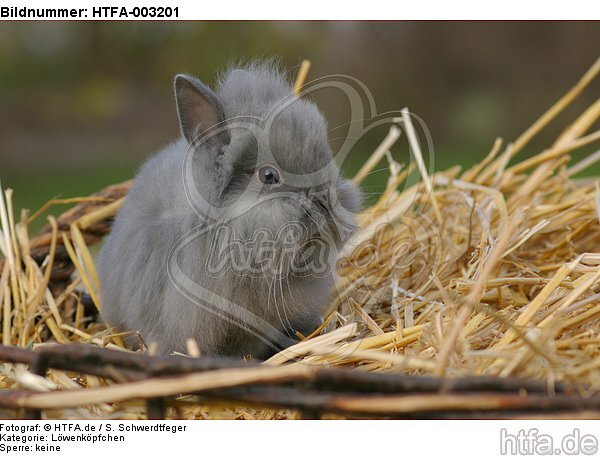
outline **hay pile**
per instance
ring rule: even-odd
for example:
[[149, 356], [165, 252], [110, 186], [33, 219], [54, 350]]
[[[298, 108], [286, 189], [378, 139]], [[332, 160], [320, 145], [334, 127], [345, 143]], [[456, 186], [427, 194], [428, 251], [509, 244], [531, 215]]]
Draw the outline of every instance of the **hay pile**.
[[[416, 165], [407, 167], [391, 162], [387, 187], [377, 202], [361, 214], [361, 230], [344, 259], [340, 261], [338, 291], [323, 326], [300, 343], [265, 362], [270, 365], [298, 362], [332, 366], [344, 365], [363, 370], [452, 376], [485, 375], [564, 381], [580, 386], [583, 396], [600, 390], [600, 191], [596, 180], [576, 180], [577, 174], [600, 159], [600, 150], [569, 167], [570, 155], [600, 140], [600, 131], [588, 133], [600, 116], [600, 99], [570, 124], [546, 150], [513, 165], [513, 159], [530, 141], [576, 98], [600, 71], [600, 59], [575, 86], [522, 135], [504, 148], [500, 139], [481, 163], [463, 172], [458, 167], [427, 175], [407, 110], [398, 121], [406, 133]], [[111, 218], [123, 201], [118, 192], [68, 201], [81, 203], [57, 221], [50, 216], [47, 231], [30, 240], [27, 228], [32, 219], [26, 211], [17, 223], [12, 208], [12, 190], [6, 190], [0, 200], [0, 248], [4, 258], [0, 279], [2, 344], [33, 348], [50, 343], [86, 342], [125, 351], [120, 335], [98, 323], [93, 310], [83, 304], [76, 290], [83, 289], [99, 309], [101, 305], [99, 282], [88, 246], [104, 233], [97, 227]], [[111, 382], [89, 375], [75, 377], [52, 369], [45, 378], [33, 375], [21, 365], [3, 364], [0, 373], [0, 388], [41, 390], [90, 388]], [[260, 418], [295, 417], [295, 412], [182, 404], [176, 416], [188, 418]], [[51, 416], [143, 418], [142, 402], [127, 401], [46, 413]], [[56, 281], [56, 252], [64, 248], [77, 273], [62, 281]], [[393, 142], [388, 139], [354, 178], [359, 183], [387, 153]], [[46, 245], [48, 253], [40, 266], [33, 258], [32, 248]], [[402, 187], [411, 172], [422, 175], [419, 184]], [[196, 355], [191, 343], [188, 355]]]

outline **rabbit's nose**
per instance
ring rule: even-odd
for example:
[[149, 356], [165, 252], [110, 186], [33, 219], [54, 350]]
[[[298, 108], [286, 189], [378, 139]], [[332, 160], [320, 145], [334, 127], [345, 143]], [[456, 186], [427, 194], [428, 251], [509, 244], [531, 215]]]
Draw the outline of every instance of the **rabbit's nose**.
[[320, 210], [326, 213], [329, 212], [330, 208], [329, 198], [329, 194], [328, 190], [312, 190], [308, 192], [308, 197], [312, 203], [316, 205]]

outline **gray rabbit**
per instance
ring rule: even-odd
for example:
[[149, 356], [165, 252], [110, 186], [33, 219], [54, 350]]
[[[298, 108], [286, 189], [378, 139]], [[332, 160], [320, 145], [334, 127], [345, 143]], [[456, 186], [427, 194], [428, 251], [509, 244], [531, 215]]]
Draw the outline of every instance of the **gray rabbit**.
[[175, 79], [175, 93], [182, 138], [160, 151], [141, 167], [100, 253], [99, 264], [104, 319], [116, 329], [139, 332], [146, 342], [156, 342], [161, 353], [185, 350], [186, 339], [194, 338], [203, 354], [264, 358], [296, 341], [297, 332], [307, 335], [319, 325], [325, 305], [331, 297], [338, 251], [355, 228], [355, 215], [360, 205], [360, 190], [341, 177], [328, 144], [326, 121], [313, 102], [294, 95], [285, 74], [270, 62], [256, 62], [241, 68], [228, 70], [221, 76], [214, 91], [190, 75], [178, 75]]

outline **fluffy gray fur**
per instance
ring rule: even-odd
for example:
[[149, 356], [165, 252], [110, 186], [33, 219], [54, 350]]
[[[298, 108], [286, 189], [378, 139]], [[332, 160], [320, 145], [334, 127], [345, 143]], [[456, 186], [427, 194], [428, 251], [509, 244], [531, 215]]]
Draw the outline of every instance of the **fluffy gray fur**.
[[[282, 264], [283, 271], [255, 278], [228, 270], [218, 277], [208, 274], [205, 265], [214, 231], [194, 237], [179, 253], [177, 261], [188, 277], [199, 286], [193, 300], [175, 286], [167, 270], [170, 255], [177, 242], [199, 227], [226, 223], [235, 230], [236, 238], [249, 239], [260, 229], [273, 233], [289, 221], [301, 222], [309, 228], [304, 240], [317, 237], [331, 246], [330, 262], [333, 267], [342, 241], [355, 226], [354, 214], [360, 207], [360, 194], [356, 187], [342, 178], [332, 161], [325, 120], [314, 103], [304, 99], [297, 100], [277, 114], [267, 133], [270, 148], [284, 183], [274, 189], [264, 187], [257, 178], [256, 170], [262, 166], [260, 146], [246, 130], [234, 128], [212, 135], [205, 131], [242, 116], [267, 119], [277, 105], [291, 93], [291, 86], [283, 73], [270, 63], [254, 63], [243, 68], [229, 70], [219, 79], [214, 92], [192, 77], [179, 75], [174, 81], [182, 138], [160, 151], [141, 167], [100, 254], [99, 264], [104, 318], [117, 329], [139, 332], [146, 342], [156, 342], [161, 353], [184, 351], [187, 338], [195, 338], [203, 354], [264, 357], [292, 343], [294, 330], [306, 334], [319, 324], [324, 306], [332, 292], [334, 266], [327, 275], [297, 277], [286, 272], [289, 265]], [[193, 172], [195, 188], [209, 204], [195, 209], [186, 196], [182, 173], [184, 159], [191, 146], [193, 150]], [[245, 310], [264, 323], [261, 335], [247, 328]], [[198, 305], [199, 301], [222, 310], [223, 315]], [[324, 193], [315, 188], [323, 186], [323, 177], [331, 188]], [[305, 180], [307, 175], [317, 179], [314, 186]], [[303, 254], [299, 244], [295, 255]]]

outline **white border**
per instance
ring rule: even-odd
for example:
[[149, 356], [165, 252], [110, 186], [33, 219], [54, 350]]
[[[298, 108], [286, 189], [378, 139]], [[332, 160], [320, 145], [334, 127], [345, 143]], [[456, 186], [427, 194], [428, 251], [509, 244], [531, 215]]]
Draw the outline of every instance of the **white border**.
[[[86, 0], [40, 1], [8, 0], [0, 5], [4, 7], [55, 8], [84, 8], [116, 6], [129, 8], [148, 6], [179, 7], [179, 20], [449, 20], [585, 20], [600, 19], [600, 3], [596, 0], [571, 0], [567, 2], [554, 0], [541, 1], [513, 0], [492, 1], [478, 0], [371, 0], [367, 2], [352, 0], [298, 0], [294, 1], [268, 0], [236, 0], [214, 1], [180, 0]], [[90, 13], [85, 20], [106, 20], [111, 18], [92, 18]], [[141, 20], [136, 18], [121, 19], [113, 16], [113, 20]]]

